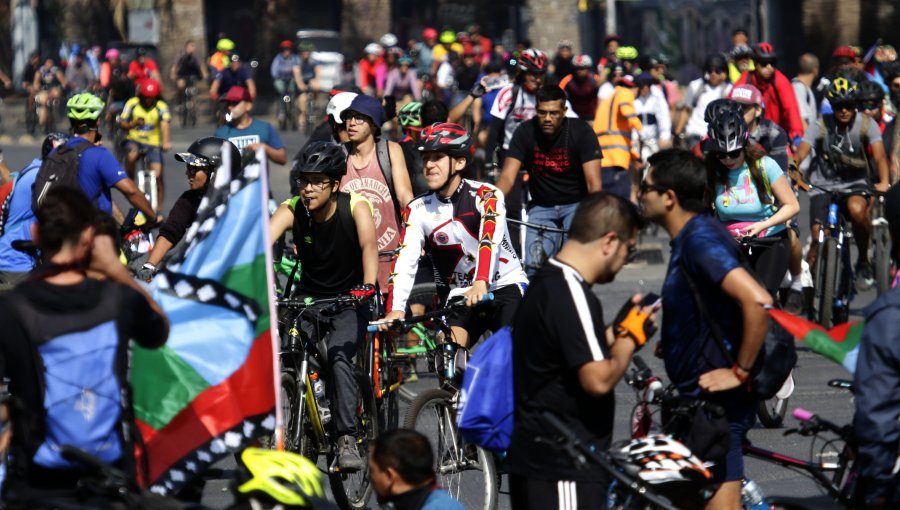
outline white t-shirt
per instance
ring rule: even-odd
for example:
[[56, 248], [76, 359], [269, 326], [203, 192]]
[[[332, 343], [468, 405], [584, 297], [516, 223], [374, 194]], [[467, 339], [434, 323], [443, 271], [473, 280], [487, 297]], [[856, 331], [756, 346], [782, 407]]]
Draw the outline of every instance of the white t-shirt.
[[[499, 91], [491, 108], [490, 114], [495, 118], [504, 120], [504, 136], [502, 149], [507, 150], [515, 130], [521, 123], [534, 117], [536, 113], [536, 99], [534, 94], [528, 92], [521, 86], [516, 98], [516, 104], [512, 106], [514, 84], [508, 84]], [[573, 118], [578, 118], [571, 104], [566, 99], [566, 106], [567, 110], [566, 117]]]
[[725, 82], [716, 87], [712, 87], [706, 83], [703, 78], [699, 78], [690, 82], [687, 89], [684, 102], [685, 106], [692, 109], [688, 122], [685, 128], [685, 134], [690, 135], [703, 137], [707, 135], [707, 124], [704, 120], [704, 115], [707, 105], [714, 100], [727, 97], [732, 87], [731, 83]]
[[645, 97], [637, 96], [634, 103], [635, 113], [640, 119], [642, 123], [642, 128], [640, 132], [641, 139], [666, 140], [671, 139], [671, 118], [668, 104], [661, 92], [658, 94], [652, 92]]
[[440, 87], [444, 89], [450, 88], [454, 85], [455, 79], [453, 68], [449, 62], [445, 61], [440, 64], [436, 74], [436, 84]]

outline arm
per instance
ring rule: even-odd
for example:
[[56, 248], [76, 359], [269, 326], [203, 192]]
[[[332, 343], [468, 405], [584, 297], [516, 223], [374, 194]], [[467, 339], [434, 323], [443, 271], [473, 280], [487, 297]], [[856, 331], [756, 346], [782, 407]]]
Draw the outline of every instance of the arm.
[[476, 99], [472, 96], [468, 95], [453, 108], [449, 113], [448, 118], [448, 122], [457, 123], [464, 117], [466, 112]]
[[255, 99], [256, 97], [256, 88], [255, 81], [251, 78], [246, 80], [247, 89], [251, 97], [251, 98]]
[[140, 211], [148, 218], [157, 218], [156, 213], [153, 209], [143, 193], [130, 178], [125, 178], [118, 181], [114, 186], [118, 190], [124, 195], [127, 201]]
[[413, 194], [410, 179], [402, 149], [398, 143], [392, 142], [388, 142], [389, 155], [391, 162], [394, 193], [399, 203], [401, 209], [405, 208], [414, 197]]
[[583, 171], [587, 185], [588, 193], [594, 193], [602, 190], [601, 165], [602, 160], [597, 159], [583, 163]]
[[634, 107], [634, 95], [629, 93], [630, 94], [623, 94], [623, 101], [619, 103], [619, 110], [622, 115], [627, 121], [631, 129], [638, 132], [643, 128], [642, 124], [638, 116], [636, 115]]
[[162, 145], [161, 147], [163, 151], [167, 151], [171, 150], [170, 133], [171, 128], [171, 124], [169, 120], [161, 120], [160, 125], [161, 139]]
[[384, 95], [393, 95], [394, 89], [396, 85], [397, 80], [399, 76], [399, 72], [395, 69], [390, 71], [387, 75], [384, 90]]
[[[746, 269], [739, 267], [730, 271], [721, 282], [721, 287], [725, 294], [739, 303], [742, 311], [743, 325], [743, 333], [741, 347], [735, 358], [737, 366], [752, 369], [763, 343], [769, 327], [769, 321], [767, 313], [763, 305], [771, 305], [772, 299], [768, 293]], [[730, 367], [713, 370], [701, 375], [698, 382], [701, 389], [708, 392], [726, 391], [737, 387], [742, 384]]]
[[522, 162], [515, 158], [508, 156], [504, 158], [502, 170], [499, 178], [497, 184], [498, 189], [505, 194], [509, 193], [514, 185], [522, 164]]
[[209, 92], [209, 96], [213, 101], [217, 100], [218, 96], [218, 92], [220, 85], [220, 81], [217, 77], [211, 85]]
[[362, 252], [364, 284], [376, 284], [379, 263], [378, 258], [378, 250], [375, 225], [370, 206], [359, 206], [364, 204], [360, 204], [353, 210], [353, 215], [357, 230], [357, 234]]
[[609, 393], [614, 390], [616, 385], [627, 369], [637, 344], [627, 337], [617, 337], [610, 348], [611, 358], [586, 363], [578, 368], [578, 379], [583, 389], [589, 394], [595, 397], [600, 397]]
[[[294, 220], [294, 216], [293, 212], [287, 204], [281, 204], [272, 216], [269, 221], [270, 240], [274, 241], [282, 236], [284, 233], [292, 228]], [[298, 200], [298, 204], [301, 208], [302, 206]]]
[[755, 223], [748, 227], [744, 234], [748, 236], [755, 236], [773, 226], [784, 224], [799, 213], [799, 203], [790, 186], [787, 181], [787, 179], [782, 173], [775, 181], [771, 183], [772, 192], [777, 200], [781, 205], [776, 213], [763, 221]]
[[875, 161], [879, 177], [879, 182], [875, 184], [876, 190], [880, 192], [886, 192], [890, 185], [890, 178], [888, 162], [883, 143], [881, 141], [870, 144], [873, 158]]
[[395, 318], [402, 318], [405, 314], [407, 301], [414, 282], [420, 256], [426, 240], [424, 230], [418, 215], [421, 204], [417, 200], [412, 210], [409, 206], [403, 211], [398, 254], [394, 261], [391, 271], [391, 277], [389, 285], [389, 293], [386, 308], [389, 312], [388, 316], [394, 315]]
[[804, 140], [800, 145], [797, 150], [794, 154], [794, 161], [798, 167], [802, 162], [809, 154], [811, 150], [811, 145], [808, 141]]
[[170, 240], [164, 237], [159, 236], [148, 258], [147, 262], [157, 268], [165, 256], [171, 249], [174, 245]]

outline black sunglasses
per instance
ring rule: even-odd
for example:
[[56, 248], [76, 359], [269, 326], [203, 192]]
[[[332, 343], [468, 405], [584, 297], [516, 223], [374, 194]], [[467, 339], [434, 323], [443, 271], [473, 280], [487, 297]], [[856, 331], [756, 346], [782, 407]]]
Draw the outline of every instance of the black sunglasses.
[[662, 194], [669, 189], [659, 184], [643, 181], [640, 186], [639, 190], [641, 194], [646, 194], [652, 191], [656, 191], [657, 193]]
[[882, 107], [882, 103], [876, 102], [872, 102], [874, 103], [865, 103], [861, 105], [861, 109], [864, 110], [877, 110], [881, 108]]
[[852, 103], [833, 103], [832, 106], [834, 111], [846, 110], [847, 111], [856, 111], [856, 105]]
[[759, 59], [755, 62], [761, 67], [774, 66], [776, 65], [776, 60], [772, 59]]
[[715, 155], [718, 159], [735, 159], [739, 157], [743, 149], [737, 149], [727, 152], [716, 152]]
[[208, 176], [211, 172], [209, 167], [205, 166], [191, 165], [187, 165], [186, 171], [188, 175], [193, 176], [200, 172], [205, 172]]

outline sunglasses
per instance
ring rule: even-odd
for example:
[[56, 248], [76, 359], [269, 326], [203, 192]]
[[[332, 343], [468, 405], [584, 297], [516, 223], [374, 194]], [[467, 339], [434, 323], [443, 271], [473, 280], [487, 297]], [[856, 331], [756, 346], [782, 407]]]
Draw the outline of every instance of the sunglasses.
[[727, 152], [716, 152], [715, 155], [718, 159], [737, 159], [742, 153], [743, 149], [737, 149]]
[[834, 111], [855, 111], [855, 105], [852, 103], [833, 103], [832, 106]]
[[652, 191], [662, 194], [669, 189], [659, 184], [643, 181], [640, 186], [639, 190], [641, 194], [646, 194]]
[[877, 110], [881, 108], [883, 103], [879, 103], [875, 102], [877, 103], [865, 103], [861, 105], [861, 109], [866, 110]]
[[774, 67], [777, 61], [773, 60], [760, 59], [756, 61], [757, 65], [762, 68], [770, 66]]
[[203, 172], [209, 174], [210, 172], [210, 168], [206, 166], [196, 165], [188, 165], [186, 169], [187, 174], [192, 177], [196, 175], [199, 172]]
[[706, 71], [709, 73], [722, 74], [726, 73], [726, 70], [721, 68], [711, 68]]

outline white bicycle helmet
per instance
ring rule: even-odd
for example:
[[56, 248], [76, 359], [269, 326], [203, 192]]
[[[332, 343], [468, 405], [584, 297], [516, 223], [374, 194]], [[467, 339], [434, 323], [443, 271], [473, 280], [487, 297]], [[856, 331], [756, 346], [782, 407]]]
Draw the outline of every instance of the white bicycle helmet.
[[398, 38], [392, 33], [386, 33], [379, 39], [379, 43], [386, 48], [396, 46], [398, 43]]
[[364, 51], [367, 55], [382, 55], [384, 50], [378, 43], [371, 42], [365, 46]]
[[337, 124], [343, 124], [341, 117], [342, 112], [348, 108], [357, 94], [352, 92], [340, 92], [331, 98], [326, 107], [326, 115], [331, 117], [335, 122]]
[[635, 476], [651, 484], [664, 484], [670, 482], [692, 482], [705, 481], [711, 479], [711, 473], [700, 459], [693, 455], [691, 451], [683, 444], [668, 435], [654, 435], [644, 438], [636, 439], [614, 449], [613, 455], [626, 465], [626, 470]]

